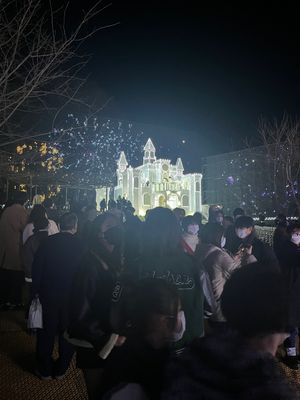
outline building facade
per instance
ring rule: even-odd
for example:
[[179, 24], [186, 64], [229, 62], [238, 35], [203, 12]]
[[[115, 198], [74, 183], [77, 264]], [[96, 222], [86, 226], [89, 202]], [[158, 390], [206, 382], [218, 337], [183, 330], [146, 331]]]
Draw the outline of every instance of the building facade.
[[280, 212], [290, 215], [294, 215], [294, 207], [291, 194], [282, 172], [282, 168], [269, 158], [264, 146], [248, 148], [234, 152], [210, 156], [202, 160], [203, 170], [203, 204], [219, 204], [223, 206], [225, 214], [231, 215], [233, 210], [237, 207], [243, 208], [247, 214], [256, 217], [262, 214], [270, 217], [275, 216]]
[[175, 164], [171, 164], [170, 160], [156, 158], [156, 150], [150, 138], [149, 138], [144, 148], [143, 164], [135, 168], [128, 165], [125, 153], [122, 151], [117, 164], [117, 185], [114, 191], [114, 195], [116, 200], [119, 196], [124, 197], [130, 201], [135, 209], [137, 214], [143, 216], [147, 210], [158, 206], [167, 207], [173, 209], [177, 207], [184, 208], [187, 214], [191, 214], [197, 211], [201, 211], [202, 205], [202, 190], [201, 186], [202, 180], [202, 173], [184, 174], [184, 168], [181, 158], [178, 158]]

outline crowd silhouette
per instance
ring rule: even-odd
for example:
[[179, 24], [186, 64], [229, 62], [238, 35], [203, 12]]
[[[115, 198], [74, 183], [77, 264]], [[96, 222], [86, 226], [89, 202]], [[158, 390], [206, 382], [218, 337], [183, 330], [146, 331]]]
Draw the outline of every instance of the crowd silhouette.
[[[89, 399], [197, 399], [201, 400], [230, 399], [296, 399], [299, 395], [278, 366], [278, 351], [279, 346], [285, 349], [285, 356], [279, 358], [289, 368], [298, 370], [297, 340], [300, 312], [300, 222], [288, 220], [284, 215], [277, 215], [272, 247], [260, 239], [256, 232], [254, 220], [239, 207], [234, 210], [232, 216], [224, 215], [222, 207], [211, 206], [206, 224], [200, 212], [186, 216], [184, 210], [159, 207], [149, 210], [143, 220], [136, 215], [131, 203], [124, 199], [106, 201], [102, 199], [97, 212], [96, 205], [81, 207], [77, 203], [66, 213], [59, 213], [50, 199], [29, 209], [24, 208], [26, 199], [23, 195], [6, 204], [0, 219], [0, 305], [2, 310], [24, 310], [24, 319], [32, 318], [32, 301], [39, 298], [42, 308], [43, 327], [33, 330], [36, 337], [36, 375], [42, 380], [63, 379], [76, 352], [76, 367], [82, 370]], [[58, 358], [53, 360], [53, 352], [56, 340], [58, 344]]]

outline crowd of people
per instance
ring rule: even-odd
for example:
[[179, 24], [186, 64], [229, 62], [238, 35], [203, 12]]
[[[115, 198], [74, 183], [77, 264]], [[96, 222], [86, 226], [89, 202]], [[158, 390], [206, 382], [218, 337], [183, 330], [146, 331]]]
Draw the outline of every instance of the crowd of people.
[[[43, 380], [63, 379], [76, 352], [76, 367], [82, 370], [89, 399], [206, 399], [295, 399], [299, 396], [280, 369], [276, 359], [278, 347], [283, 345], [286, 354], [281, 360], [291, 369], [299, 368], [296, 342], [300, 323], [300, 225], [298, 221], [290, 222], [282, 215], [278, 217], [273, 248], [257, 237], [254, 221], [240, 208], [235, 209], [232, 216], [225, 216], [221, 207], [210, 206], [208, 222], [204, 225], [200, 212], [185, 217], [184, 210], [158, 207], [148, 211], [143, 221], [134, 215], [134, 208], [127, 202], [122, 210], [113, 201], [107, 206], [102, 200], [99, 213], [93, 205], [83, 210], [78, 208], [59, 217], [48, 200], [43, 205], [35, 205], [29, 213], [24, 207], [25, 197], [10, 202], [2, 213], [0, 221], [0, 302], [2, 310], [24, 309], [27, 319], [31, 300], [39, 298], [42, 306], [43, 328], [36, 330], [36, 376]], [[58, 358], [53, 360], [53, 352], [56, 339], [58, 344]]]

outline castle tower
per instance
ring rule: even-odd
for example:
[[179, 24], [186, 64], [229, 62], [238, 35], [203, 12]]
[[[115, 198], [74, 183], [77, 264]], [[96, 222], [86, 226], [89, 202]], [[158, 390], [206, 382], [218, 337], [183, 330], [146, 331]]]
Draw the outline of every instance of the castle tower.
[[180, 176], [183, 174], [184, 170], [183, 164], [181, 158], [177, 158], [176, 165], [177, 174]]
[[143, 164], [152, 164], [155, 160], [156, 162], [156, 156], [155, 154], [156, 150], [150, 138], [149, 138], [144, 148]]
[[122, 151], [120, 155], [120, 157], [117, 163], [118, 167], [118, 169], [120, 172], [124, 172], [126, 169], [128, 165], [124, 151]]

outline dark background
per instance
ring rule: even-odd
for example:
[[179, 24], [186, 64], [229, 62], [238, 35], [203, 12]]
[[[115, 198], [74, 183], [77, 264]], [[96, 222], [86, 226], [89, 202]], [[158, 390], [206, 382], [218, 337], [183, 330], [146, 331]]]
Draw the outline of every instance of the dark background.
[[[234, 150], [244, 147], [246, 136], [254, 144], [258, 143], [257, 127], [259, 118], [263, 117], [280, 119], [285, 112], [294, 116], [298, 114], [299, 72], [299, 16], [294, 5], [290, 5], [286, 2], [264, 6], [250, 2], [240, 8], [228, 2], [222, 6], [216, 2], [209, 6], [197, 1], [138, 1], [122, 1], [112, 0], [113, 5], [101, 13], [95, 22], [95, 27], [120, 21], [119, 25], [99, 32], [85, 44], [84, 51], [93, 55], [87, 70], [90, 76], [86, 91], [92, 96], [96, 96], [100, 104], [104, 99], [113, 98], [102, 112], [102, 116], [128, 120], [151, 125], [147, 129], [155, 142], [163, 147], [163, 157], [182, 155], [191, 170], [196, 168], [200, 157]], [[80, 0], [69, 5], [73, 8], [75, 22], [82, 9], [92, 5], [94, 1]]]

